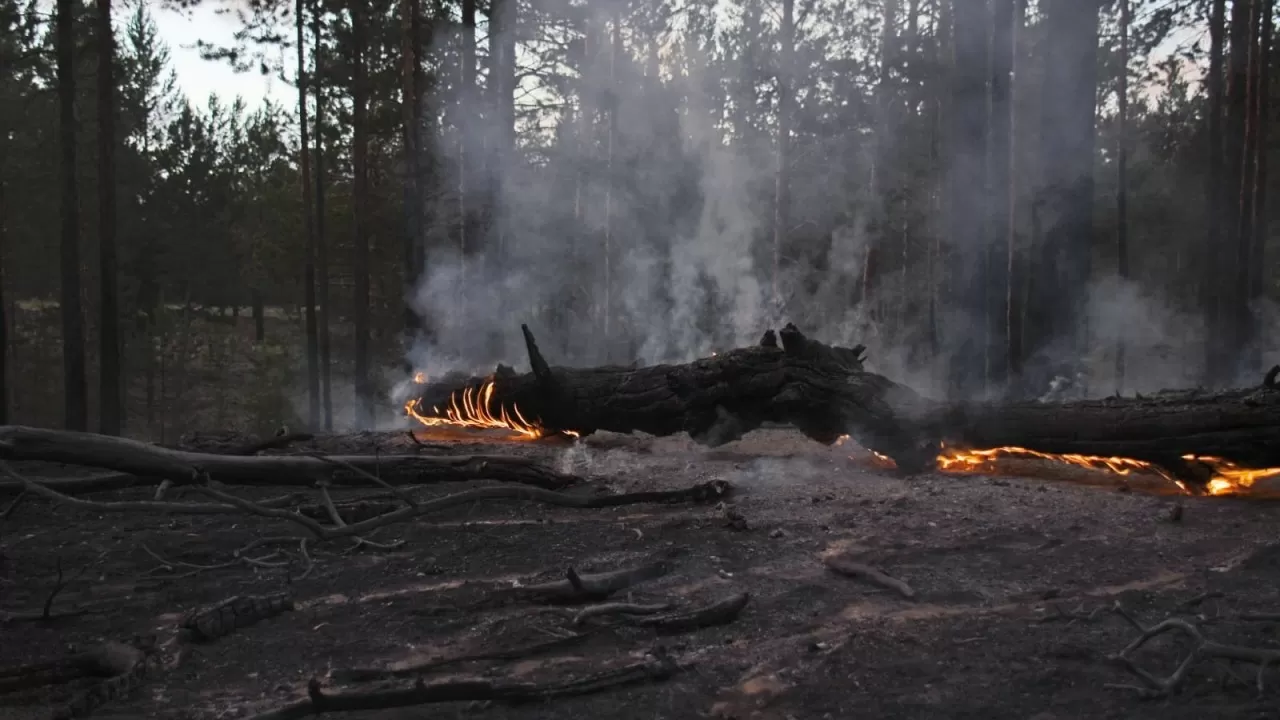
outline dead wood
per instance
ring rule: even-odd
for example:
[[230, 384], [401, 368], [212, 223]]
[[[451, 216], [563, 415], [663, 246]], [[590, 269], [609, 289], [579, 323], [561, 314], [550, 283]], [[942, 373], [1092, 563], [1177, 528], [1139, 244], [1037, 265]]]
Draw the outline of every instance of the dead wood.
[[680, 670], [678, 664], [666, 655], [655, 654], [641, 661], [571, 679], [543, 684], [521, 682], [460, 679], [428, 683], [421, 681], [410, 687], [386, 690], [329, 694], [323, 691], [319, 679], [313, 679], [308, 685], [308, 698], [285, 707], [255, 716], [254, 720], [291, 720], [324, 713], [351, 712], [405, 707], [444, 702], [486, 701], [513, 704], [596, 693], [642, 682], [659, 682], [671, 677]]
[[580, 625], [592, 618], [619, 615], [625, 616], [650, 615], [668, 612], [674, 608], [672, 603], [641, 604], [626, 602], [615, 602], [595, 605], [584, 608], [575, 615], [572, 621], [574, 625]]
[[830, 443], [847, 433], [865, 447], [893, 458], [900, 470], [910, 473], [933, 469], [940, 445], [974, 448], [1019, 447], [1046, 453], [1133, 458], [1151, 463], [1197, 487], [1212, 478], [1211, 470], [1183, 455], [1224, 458], [1244, 467], [1280, 467], [1280, 389], [1273, 379], [1253, 388], [1223, 392], [1192, 391], [1159, 393], [1154, 396], [1066, 402], [947, 403], [926, 398], [909, 388], [863, 368], [863, 347], [839, 348], [808, 339], [792, 324], [775, 334], [767, 333], [759, 346], [738, 349], [683, 364], [633, 368], [569, 368], [549, 366], [527, 327], [523, 328], [532, 371], [523, 375], [508, 371], [489, 377], [425, 385], [417, 402], [422, 409], [446, 406], [451, 394], [496, 378], [490, 411], [518, 409], [524, 418], [541, 423], [548, 431], [573, 431], [586, 435], [602, 429], [622, 433], [640, 431], [660, 437], [686, 431], [695, 441], [712, 446], [723, 444], [767, 423], [788, 423], [818, 442]]
[[567, 570], [565, 579], [557, 581], [515, 588], [509, 592], [520, 599], [538, 603], [561, 605], [571, 605], [603, 601], [617, 592], [666, 575], [671, 569], [670, 563], [664, 560], [632, 568], [593, 574], [580, 574], [571, 567]]
[[356, 668], [331, 670], [330, 677], [334, 682], [342, 683], [364, 682], [416, 676], [429, 671], [460, 664], [497, 660], [518, 660], [580, 644], [593, 635], [591, 630], [514, 648], [502, 649], [438, 658], [398, 668]]
[[225, 454], [232, 455], [251, 456], [268, 450], [281, 449], [300, 442], [307, 442], [314, 439], [314, 435], [310, 433], [292, 433], [284, 432], [270, 438], [230, 449]]
[[[1169, 618], [1147, 628], [1117, 602], [1112, 609], [1140, 633], [1130, 644], [1110, 659], [1124, 668], [1142, 682], [1142, 686], [1122, 685], [1108, 685], [1108, 687], [1134, 690], [1146, 698], [1164, 698], [1175, 692], [1186, 679], [1191, 669], [1204, 660], [1221, 660], [1258, 665], [1256, 684], [1260, 696], [1264, 691], [1264, 671], [1280, 662], [1280, 650], [1221, 644], [1208, 640], [1196, 624], [1177, 618]], [[1180, 633], [1190, 639], [1193, 646], [1174, 671], [1166, 677], [1160, 678], [1137, 665], [1132, 656], [1152, 639], [1170, 632]]]
[[[206, 476], [222, 484], [252, 486], [310, 486], [322, 479], [339, 485], [366, 486], [369, 475], [377, 476], [388, 485], [399, 485], [490, 480], [522, 484], [558, 490], [574, 483], [578, 478], [562, 474], [526, 458], [499, 456], [428, 457], [419, 455], [335, 456], [322, 460], [306, 455], [245, 456], [192, 452], [160, 447], [128, 439], [88, 433], [50, 430], [19, 426], [0, 426], [0, 458], [15, 461], [43, 461], [114, 470], [131, 475], [170, 480], [176, 485], [189, 485]], [[93, 483], [85, 479], [74, 484], [79, 492], [121, 488], [124, 481], [116, 476], [108, 476]], [[20, 482], [0, 482], [0, 493], [17, 494], [24, 488]]]
[[729, 623], [736, 620], [748, 603], [750, 597], [748, 592], [734, 594], [706, 606], [690, 610], [655, 616], [637, 617], [624, 617], [625, 624], [650, 628], [662, 633], [681, 633]]
[[906, 583], [883, 572], [878, 569], [842, 556], [829, 556], [824, 559], [824, 564], [832, 571], [838, 574], [857, 579], [861, 579], [886, 589], [893, 590], [906, 599], [914, 599], [915, 591]]
[[103, 680], [76, 694], [71, 701], [53, 709], [52, 718], [83, 718], [110, 701], [127, 697], [141, 684], [146, 672], [146, 651], [132, 645], [111, 641], [59, 660], [0, 669], [0, 694], [18, 692], [53, 685], [63, 684], [85, 677], [99, 677]]
[[180, 629], [185, 630], [192, 642], [207, 642], [226, 636], [233, 632], [294, 609], [294, 603], [286, 592], [260, 596], [234, 596], [211, 607], [190, 612], [179, 623]]

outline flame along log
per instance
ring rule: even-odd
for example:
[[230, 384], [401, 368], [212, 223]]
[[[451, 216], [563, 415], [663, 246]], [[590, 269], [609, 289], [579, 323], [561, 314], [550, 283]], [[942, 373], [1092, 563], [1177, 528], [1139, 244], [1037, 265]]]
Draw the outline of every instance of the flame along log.
[[864, 347], [835, 347], [807, 338], [791, 323], [778, 333], [767, 331], [759, 344], [678, 365], [580, 368], [550, 367], [527, 326], [522, 326], [532, 371], [521, 375], [503, 365], [489, 378], [451, 378], [425, 385], [406, 408], [425, 423], [506, 425], [531, 438], [562, 431], [585, 435], [600, 430], [624, 433], [639, 431], [662, 437], [686, 431], [695, 441], [711, 447], [729, 442], [766, 423], [791, 424], [813, 440], [831, 445], [847, 433], [863, 446], [889, 458], [905, 474], [934, 469], [972, 471], [997, 456], [1052, 456], [1065, 462], [1117, 472], [1154, 471], [1195, 490], [1224, 494], [1264, 476], [1280, 474], [1280, 421], [1280, 390], [1274, 369], [1259, 387], [1220, 392], [1166, 391], [1153, 396], [1054, 403], [1035, 402], [951, 403], [932, 400], [863, 367]]

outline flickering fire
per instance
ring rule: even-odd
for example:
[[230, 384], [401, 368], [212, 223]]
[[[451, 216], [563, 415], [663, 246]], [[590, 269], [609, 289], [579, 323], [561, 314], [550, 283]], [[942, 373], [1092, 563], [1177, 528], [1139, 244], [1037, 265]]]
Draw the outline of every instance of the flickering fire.
[[[522, 439], [535, 440], [551, 434], [539, 422], [527, 420], [513, 402], [509, 409], [493, 399], [496, 388], [495, 379], [486, 379], [479, 387], [470, 386], [452, 393], [445, 408], [433, 407], [429, 413], [423, 406], [420, 398], [411, 399], [405, 403], [405, 413], [427, 427], [446, 426], [509, 430]], [[425, 385], [428, 380], [427, 374], [419, 371], [414, 374], [414, 384]], [[565, 436], [578, 437], [578, 433], [573, 431], [558, 431]]]
[[[447, 405], [442, 412], [439, 407], [433, 407], [429, 413], [422, 407], [420, 398], [410, 399], [404, 407], [408, 415], [424, 425], [430, 427], [449, 425], [460, 427], [507, 429], [526, 439], [538, 439], [546, 434], [540, 424], [528, 421], [513, 403], [509, 409], [492, 400], [496, 385], [494, 380], [488, 379], [478, 388], [470, 386], [451, 394]], [[426, 384], [426, 375], [420, 372], [415, 374], [415, 384]]]
[[[983, 449], [960, 449], [943, 445], [942, 452], [936, 456], [936, 466], [940, 472], [960, 474], [985, 474], [998, 472], [997, 462], [1006, 459], [1038, 459], [1123, 476], [1139, 473], [1161, 477], [1174, 484], [1184, 492], [1189, 492], [1187, 485], [1164, 468], [1152, 463], [1127, 457], [1107, 457], [1077, 454], [1052, 454], [1014, 446]], [[1186, 462], [1202, 465], [1213, 474], [1205, 487], [1206, 494], [1220, 496], [1243, 494], [1263, 479], [1280, 476], [1280, 467], [1256, 469], [1244, 468], [1221, 457], [1187, 454], [1180, 457]], [[872, 449], [869, 460], [872, 465], [889, 469], [896, 468], [896, 463], [889, 457]]]

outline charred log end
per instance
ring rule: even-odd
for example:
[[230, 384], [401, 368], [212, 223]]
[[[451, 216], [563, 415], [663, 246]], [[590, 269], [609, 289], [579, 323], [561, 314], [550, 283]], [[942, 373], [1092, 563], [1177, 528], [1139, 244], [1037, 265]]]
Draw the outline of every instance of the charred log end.
[[516, 377], [518, 374], [513, 367], [500, 363], [496, 367], [493, 376], [496, 379], [508, 379]]
[[759, 347], [778, 348], [779, 346], [777, 336], [773, 329], [767, 329], [759, 342]]
[[554, 381], [550, 367], [541, 353], [534, 337], [527, 324], [522, 324], [521, 328], [530, 361], [532, 372], [541, 384], [548, 389]]
[[1264, 377], [1262, 385], [1264, 389], [1277, 389], [1277, 377], [1280, 376], [1280, 365], [1275, 365], [1268, 371]]
[[804, 354], [810, 342], [793, 323], [788, 323], [779, 333], [784, 351], [790, 354], [797, 355]]
[[328, 698], [323, 694], [321, 683], [318, 677], [313, 677], [309, 680], [307, 688], [308, 696], [312, 703], [314, 710], [319, 711], [325, 706], [325, 702]]

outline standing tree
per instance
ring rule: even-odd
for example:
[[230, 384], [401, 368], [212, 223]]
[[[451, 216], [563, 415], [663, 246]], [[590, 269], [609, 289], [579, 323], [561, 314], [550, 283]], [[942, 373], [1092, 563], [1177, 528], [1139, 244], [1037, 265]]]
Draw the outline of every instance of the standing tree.
[[417, 86], [418, 60], [417, 18], [419, 11], [417, 0], [399, 0], [401, 28], [401, 119], [404, 150], [403, 207], [404, 221], [404, 339], [406, 360], [421, 324], [413, 305], [413, 292], [418, 282], [420, 270], [417, 266], [418, 246], [420, 240], [420, 206], [422, 195], [419, 185], [421, 178], [417, 122], [420, 90]]
[[356, 404], [356, 424], [359, 429], [370, 429], [373, 424], [372, 394], [370, 384], [370, 247], [369, 243], [370, 221], [370, 208], [368, 162], [368, 106], [369, 90], [367, 74], [368, 47], [367, 32], [368, 11], [367, 0], [354, 0], [349, 7], [351, 23], [351, 69], [353, 206], [353, 227], [354, 249], [353, 275], [354, 361], [353, 379]]
[[1215, 384], [1221, 371], [1223, 349], [1222, 325], [1218, 318], [1221, 286], [1220, 279], [1226, 268], [1221, 257], [1222, 230], [1225, 193], [1224, 186], [1224, 143], [1223, 132], [1224, 104], [1224, 57], [1226, 0], [1213, 0], [1209, 27], [1210, 37], [1210, 53], [1207, 74], [1208, 106], [1207, 112], [1208, 156], [1208, 172], [1206, 177], [1207, 231], [1204, 256], [1205, 279], [1201, 284], [1201, 304], [1207, 323], [1204, 383]]
[[77, 180], [77, 157], [75, 57], [75, 16], [77, 4], [72, 0], [57, 0], [56, 17], [57, 88], [59, 107], [59, 135], [61, 150], [61, 301], [64, 390], [64, 423], [68, 430], [87, 431], [87, 388], [84, 327], [81, 303], [79, 190]]
[[987, 324], [989, 342], [986, 349], [989, 380], [996, 386], [1005, 386], [1009, 376], [1014, 334], [1010, 305], [1014, 286], [1013, 261], [1015, 253], [1015, 235], [1013, 219], [1015, 210], [1013, 173], [1015, 134], [1013, 94], [1013, 80], [1016, 61], [1015, 36], [1019, 0], [992, 0], [990, 107], [987, 177], [989, 181], [987, 231], [990, 240], [987, 285]]
[[318, 323], [318, 333], [321, 391], [325, 431], [331, 432], [333, 428], [333, 413], [331, 376], [332, 362], [330, 323], [332, 317], [330, 303], [328, 244], [326, 233], [325, 172], [325, 145], [323, 141], [325, 72], [322, 63], [322, 11], [321, 0], [313, 0], [312, 13], [313, 39], [313, 78], [315, 101], [315, 220], [314, 233], [316, 248], [317, 298], [319, 304]]
[[984, 390], [986, 371], [984, 358], [987, 341], [986, 285], [989, 268], [989, 257], [984, 229], [985, 185], [984, 171], [987, 133], [987, 38], [988, 17], [986, 0], [956, 0], [953, 6], [953, 53], [948, 160], [950, 211], [950, 268], [949, 288], [956, 317], [944, 322], [951, 336], [945, 345], [951, 352], [948, 389], [956, 397], [973, 397]]
[[790, 180], [789, 175], [793, 93], [794, 89], [795, 37], [794, 0], [782, 0], [782, 14], [780, 34], [780, 49], [777, 74], [778, 111], [778, 134], [776, 156], [772, 259], [772, 301], [774, 317], [780, 319], [782, 311], [780, 276], [781, 255], [791, 223], [790, 214]]
[[312, 204], [309, 143], [307, 78], [305, 56], [305, 0], [296, 0], [295, 14], [298, 108], [300, 144], [299, 169], [300, 167], [305, 251], [303, 290], [305, 309], [308, 403], [308, 424], [313, 429], [320, 427], [320, 371], [319, 342], [316, 303], [316, 265], [317, 245]]
[[1039, 163], [1040, 177], [1036, 200], [1037, 220], [1042, 229], [1032, 253], [1024, 339], [1030, 353], [1024, 375], [1028, 391], [1040, 393], [1056, 373], [1072, 378], [1079, 370], [1085, 350], [1085, 305], [1093, 242], [1094, 168], [1099, 0], [1046, 0], [1042, 3], [1046, 33], [1040, 112]]
[[1275, 7], [1274, 0], [1263, 0], [1261, 37], [1258, 46], [1260, 62], [1256, 86], [1258, 101], [1256, 109], [1257, 121], [1256, 162], [1254, 183], [1254, 230], [1249, 261], [1248, 304], [1255, 311], [1250, 319], [1249, 370], [1256, 373], [1261, 371], [1260, 321], [1256, 314], [1256, 306], [1265, 296], [1264, 272], [1265, 248], [1270, 229], [1269, 205], [1267, 201], [1269, 177], [1269, 139], [1271, 83], [1271, 72], [1275, 57], [1274, 21]]
[[123, 424], [119, 327], [118, 276], [116, 242], [116, 144], [115, 123], [116, 109], [113, 67], [115, 46], [110, 0], [97, 0], [98, 82], [98, 161], [100, 280], [100, 315], [99, 432], [110, 435], [120, 435]]
[[[1129, 279], [1128, 216], [1128, 91], [1129, 39], [1131, 16], [1130, 0], [1118, 0], [1120, 7], [1119, 29], [1120, 35], [1120, 63], [1117, 88], [1116, 209], [1117, 215], [1116, 228], [1117, 273], [1122, 282]], [[1119, 396], [1124, 386], [1126, 350], [1124, 338], [1122, 334], [1117, 341], [1115, 364], [1115, 392]]]

